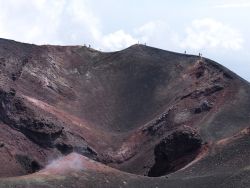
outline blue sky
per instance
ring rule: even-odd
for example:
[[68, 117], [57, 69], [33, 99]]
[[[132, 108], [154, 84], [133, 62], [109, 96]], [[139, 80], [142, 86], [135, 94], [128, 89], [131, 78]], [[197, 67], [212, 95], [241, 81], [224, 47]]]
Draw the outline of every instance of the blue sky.
[[109, 51], [119, 50], [138, 42], [145, 43], [149, 45], [167, 50], [181, 52], [187, 51], [189, 53], [194, 54], [203, 53], [203, 55], [220, 63], [232, 70], [250, 82], [250, 53], [249, 49], [250, 45], [250, 0], [174, 0], [97, 0], [0, 0], [0, 37], [12, 39], [23, 42], [39, 44], [80, 45], [87, 44], [91, 44], [93, 48]]

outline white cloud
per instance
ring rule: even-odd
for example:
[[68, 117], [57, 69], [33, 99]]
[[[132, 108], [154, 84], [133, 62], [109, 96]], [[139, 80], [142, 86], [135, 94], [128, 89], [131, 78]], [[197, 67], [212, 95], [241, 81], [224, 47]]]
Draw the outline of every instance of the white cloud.
[[187, 35], [185, 39], [179, 41], [180, 47], [185, 48], [195, 49], [195, 50], [211, 48], [221, 48], [228, 49], [237, 50], [241, 49], [244, 41], [241, 34], [238, 30], [235, 29], [218, 21], [212, 19], [206, 18], [207, 19], [195, 20], [194, 20], [190, 26], [186, 28], [186, 35]]
[[162, 30], [164, 25], [165, 25], [164, 22], [163, 22], [159, 20], [155, 21], [151, 21], [139, 27], [134, 29], [134, 31], [135, 35], [139, 36], [140, 40], [142, 43], [147, 42], [154, 37], [156, 37], [159, 33], [160, 30]]
[[107, 51], [114, 50], [119, 50], [134, 44], [139, 40], [146, 42], [155, 35], [155, 30], [159, 27], [160, 23], [159, 21], [146, 23], [146, 24], [140, 27], [131, 33], [126, 32], [122, 29], [109, 33], [103, 35], [101, 20], [94, 13], [91, 8], [89, 0], [57, 0], [53, 1], [47, 0], [38, 0], [34, 1], [24, 0], [0, 0], [0, 37], [12, 39], [19, 41], [38, 44], [58, 44], [62, 45], [79, 44], [83, 44], [85, 43], [90, 44], [95, 48], [100, 48]]
[[119, 30], [112, 33], [105, 35], [101, 38], [101, 46], [106, 50], [116, 50], [121, 49], [125, 47], [127, 47], [133, 44], [137, 43], [137, 39], [122, 30]]
[[237, 1], [235, 2], [220, 4], [216, 5], [215, 8], [249, 8], [250, 6], [250, 2], [245, 2], [247, 1], [241, 2]]
[[122, 49], [138, 42], [138, 40], [146, 42], [154, 36], [156, 29], [161, 25], [159, 21], [147, 23], [137, 29], [133, 33], [128, 33], [121, 29], [107, 34], [103, 34], [102, 27], [100, 19], [96, 16], [92, 10], [88, 0], [63, 0], [59, 1], [39, 0], [35, 1], [23, 0], [12, 0], [8, 1], [0, 0], [0, 37], [4, 38], [8, 38], [24, 42], [39, 44], [58, 44], [65, 45], [90, 43], [95, 48], [100, 48], [106, 51]]
[[178, 34], [165, 22], [161, 20], [155, 20], [146, 23], [143, 25], [139, 27], [134, 29], [134, 33], [135, 35], [141, 43], [146, 43], [151, 46], [156, 46], [160, 48], [172, 50], [177, 50], [178, 43], [175, 42], [178, 41]]
[[132, 32], [130, 33], [126, 32], [123, 30], [119, 30], [109, 34], [105, 35], [103, 35], [100, 41], [101, 44], [104, 49], [111, 50], [115, 50], [124, 48], [129, 46], [138, 42], [142, 43], [146, 43], [150, 42], [151, 45], [154, 41], [159, 41], [158, 39], [162, 40], [163, 33], [168, 31], [166, 28], [166, 26], [163, 21], [158, 20], [154, 20], [156, 21], [150, 21], [138, 27], [134, 28]]
[[[90, 4], [89, 6], [88, 1], [84, 0], [70, 0], [72, 1], [68, 1], [66, 6], [63, 8], [67, 10], [62, 14], [65, 14], [71, 18], [66, 24], [70, 23], [73, 24], [75, 24], [76, 28], [85, 29], [87, 29], [87, 30], [93, 38], [93, 39], [98, 40], [101, 36], [101, 24], [99, 18], [95, 16], [91, 9]], [[83, 24], [85, 27], [83, 28]], [[74, 29], [76, 29], [75, 28], [71, 28]], [[74, 30], [71, 31], [74, 32]], [[64, 26], [67, 27], [66, 25]]]
[[154, 21], [150, 21], [135, 28], [128, 32], [122, 28], [119, 29], [110, 33], [103, 33], [101, 19], [94, 12], [91, 6], [90, 0], [57, 0], [53, 1], [47, 0], [38, 0], [34, 1], [26, 0], [0, 0], [0, 38], [6, 38], [13, 39], [18, 41], [39, 44], [80, 45], [86, 43], [97, 49], [101, 49], [107, 51], [119, 50], [127, 47], [140, 41], [142, 43], [149, 43], [152, 45], [156, 45], [162, 41], [162, 35], [168, 36], [167, 34], [169, 30], [163, 22], [159, 20]]
[[12, 39], [19, 41], [38, 44], [80, 45], [86, 43], [97, 49], [101, 49], [107, 51], [119, 50], [127, 47], [140, 41], [142, 43], [146, 43], [150, 45], [166, 48], [173, 50], [178, 50], [177, 47], [197, 49], [206, 48], [213, 48], [218, 47], [236, 50], [242, 48], [243, 40], [241, 34], [236, 30], [215, 20], [210, 19], [196, 20], [186, 29], [186, 38], [182, 40], [166, 23], [160, 20], [153, 20], [134, 28], [130, 29], [130, 33], [126, 30], [129, 28], [121, 28], [109, 33], [103, 33], [103, 25], [102, 21], [93, 10], [91, 5], [90, 0], [57, 0], [53, 1], [47, 0], [38, 0], [34, 1], [26, 0], [0, 0], [0, 37]]
[[40, 0], [36, 1], [20, 0], [21, 1], [12, 0], [6, 1], [0, 0], [0, 37], [13, 39], [18, 40], [25, 42], [36, 43], [40, 44], [48, 42], [55, 43], [59, 42], [58, 37], [56, 34], [58, 26], [60, 22], [59, 18], [62, 12], [65, 1], [52, 1]]

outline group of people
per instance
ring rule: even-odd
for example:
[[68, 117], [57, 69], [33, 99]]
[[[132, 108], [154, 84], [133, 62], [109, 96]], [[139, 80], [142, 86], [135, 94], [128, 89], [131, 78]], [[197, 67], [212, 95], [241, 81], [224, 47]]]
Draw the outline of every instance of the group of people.
[[[201, 59], [202, 57], [202, 53], [200, 53], [198, 54]], [[89, 43], [88, 48], [91, 48], [91, 45]], [[184, 54], [187, 54], [187, 51], [185, 49]], [[144, 45], [146, 46], [147, 45], [145, 41]], [[138, 40], [138, 44], [141, 44], [139, 42]], [[86, 44], [83, 45], [86, 47]]]
[[[202, 53], [197, 54], [200, 55], [198, 56], [202, 58]], [[187, 54], [186, 50], [185, 49], [184, 54]]]
[[[91, 45], [89, 43], [88, 48], [91, 48]], [[84, 43], [84, 47], [87, 47], [86, 43], [85, 45]]]

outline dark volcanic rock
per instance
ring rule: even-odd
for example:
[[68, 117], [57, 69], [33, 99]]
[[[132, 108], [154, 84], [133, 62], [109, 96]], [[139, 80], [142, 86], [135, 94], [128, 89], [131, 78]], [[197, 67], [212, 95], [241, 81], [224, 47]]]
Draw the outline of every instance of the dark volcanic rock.
[[[245, 128], [249, 127], [250, 117], [250, 84], [219, 64], [211, 60], [191, 55], [175, 53], [143, 45], [134, 45], [121, 51], [105, 53], [83, 46], [54, 46], [48, 45], [38, 46], [0, 39], [0, 177], [10, 177], [6, 179], [0, 179], [0, 187], [138, 187], [236, 187], [249, 187], [249, 131]], [[162, 176], [157, 178], [150, 178], [137, 175]], [[22, 177], [18, 177], [27, 173], [32, 174]]]
[[192, 110], [195, 114], [198, 114], [205, 111], [209, 111], [212, 107], [212, 104], [207, 101], [203, 101], [200, 105]]
[[177, 170], [184, 166], [194, 159], [195, 157], [198, 153], [197, 152], [201, 147], [202, 142], [201, 138], [197, 133], [192, 130], [179, 130], [174, 132], [167, 137], [162, 140], [159, 144], [157, 144], [154, 150], [155, 159], [155, 163], [149, 171], [147, 176], [155, 177], [162, 176]]
[[17, 154], [16, 156], [15, 154], [15, 157], [17, 160], [26, 171], [28, 175], [28, 173], [33, 173], [41, 169], [42, 168], [43, 168], [37, 161], [30, 158], [29, 157], [29, 156]]
[[27, 108], [21, 100], [16, 97], [15, 98], [15, 93], [13, 89], [9, 91], [11, 92], [0, 91], [0, 100], [1, 104], [0, 108], [1, 120], [5, 123], [14, 128], [19, 130], [28, 137], [40, 144], [49, 147], [53, 145], [54, 140], [55, 140], [62, 134], [63, 126], [57, 125], [44, 119], [38, 119], [35, 114], [32, 110]]

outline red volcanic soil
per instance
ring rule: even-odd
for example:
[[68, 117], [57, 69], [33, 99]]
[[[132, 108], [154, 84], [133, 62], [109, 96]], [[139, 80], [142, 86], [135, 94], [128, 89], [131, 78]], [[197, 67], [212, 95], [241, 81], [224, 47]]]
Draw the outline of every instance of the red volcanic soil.
[[0, 167], [0, 187], [188, 187], [250, 187], [250, 93], [250, 87], [249, 83], [221, 65], [209, 59], [191, 55], [175, 53], [141, 45], [134, 45], [121, 51], [106, 53], [82, 46], [39, 46], [0, 39]]

